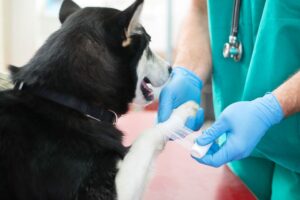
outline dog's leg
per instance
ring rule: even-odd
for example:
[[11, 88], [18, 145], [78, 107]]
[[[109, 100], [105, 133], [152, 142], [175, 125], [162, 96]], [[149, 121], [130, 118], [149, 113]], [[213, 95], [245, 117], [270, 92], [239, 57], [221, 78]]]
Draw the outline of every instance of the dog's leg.
[[184, 123], [189, 116], [194, 116], [199, 108], [198, 105], [193, 102], [189, 102], [176, 109], [173, 113], [169, 120], [165, 123], [160, 124], [153, 128], [146, 131], [139, 136], [130, 149], [124, 160], [119, 162], [119, 169], [118, 173], [116, 177], [116, 186], [117, 190], [118, 200], [141, 200], [143, 192], [149, 178], [152, 165], [156, 157], [163, 149], [165, 145], [167, 140], [166, 133], [166, 129], [168, 124], [175, 124], [173, 123], [168, 123], [172, 120], [180, 118], [182, 122], [181, 126], [184, 126]]

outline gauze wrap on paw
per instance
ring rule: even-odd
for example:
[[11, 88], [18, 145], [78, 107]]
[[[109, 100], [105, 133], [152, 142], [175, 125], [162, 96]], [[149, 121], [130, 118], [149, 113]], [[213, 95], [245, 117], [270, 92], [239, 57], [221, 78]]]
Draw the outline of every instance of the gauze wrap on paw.
[[200, 158], [201, 158], [207, 153], [210, 148], [212, 144], [207, 145], [205, 146], [201, 146], [196, 143], [195, 140], [198, 137], [202, 134], [202, 131], [195, 132], [188, 128], [184, 126], [185, 124], [181, 119], [175, 116], [172, 117], [172, 118], [165, 122], [161, 124], [164, 132], [165, 137], [166, 135], [166, 140], [171, 140], [180, 145], [189, 151], [193, 157]]

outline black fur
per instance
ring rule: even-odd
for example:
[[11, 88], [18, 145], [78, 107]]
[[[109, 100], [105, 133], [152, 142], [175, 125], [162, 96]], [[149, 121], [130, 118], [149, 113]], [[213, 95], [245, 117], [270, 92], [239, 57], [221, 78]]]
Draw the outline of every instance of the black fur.
[[[37, 96], [25, 91], [9, 90], [0, 93], [0, 200], [67, 200], [71, 199], [86, 200], [107, 200], [116, 198], [115, 183], [116, 163], [123, 158], [127, 150], [121, 143], [122, 135], [113, 125], [92, 120], [73, 110]], [[142, 27], [142, 34], [131, 35], [131, 42], [129, 46], [123, 48], [122, 43], [126, 38], [125, 32], [136, 9], [143, 1], [139, 0], [123, 12], [108, 8], [80, 8], [70, 0], [65, 0], [60, 12], [60, 19], [63, 23], [61, 28], [53, 34], [26, 65], [21, 68], [10, 66], [13, 82], [24, 82], [32, 88], [45, 89], [73, 96], [91, 104], [95, 104], [114, 111], [119, 115], [126, 113], [128, 109], [128, 105], [134, 98], [137, 79], [136, 68], [143, 51], [148, 45], [149, 37]]]

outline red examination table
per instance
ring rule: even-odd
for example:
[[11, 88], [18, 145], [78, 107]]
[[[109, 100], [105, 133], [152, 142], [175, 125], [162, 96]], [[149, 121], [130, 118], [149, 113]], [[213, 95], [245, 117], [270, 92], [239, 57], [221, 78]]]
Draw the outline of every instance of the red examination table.
[[[210, 200], [252, 200], [256, 199], [254, 196], [241, 181], [238, 177], [237, 177], [226, 167], [222, 167], [217, 169], [198, 164], [198, 163], [191, 158], [186, 150], [179, 145], [173, 142], [169, 142], [165, 149], [159, 157], [154, 167], [155, 170], [149, 186], [146, 191], [144, 200], [197, 200], [201, 199]], [[131, 112], [119, 119], [118, 126], [124, 133], [125, 146], [132, 143], [139, 133], [148, 128], [153, 126], [155, 119], [155, 112], [147, 111], [141, 112]]]

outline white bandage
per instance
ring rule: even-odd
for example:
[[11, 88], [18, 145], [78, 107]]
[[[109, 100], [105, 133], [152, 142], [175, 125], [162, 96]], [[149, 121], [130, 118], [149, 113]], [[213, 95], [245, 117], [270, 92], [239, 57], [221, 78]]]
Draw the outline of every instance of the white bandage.
[[207, 153], [210, 148], [212, 144], [207, 145], [205, 146], [201, 146], [196, 143], [195, 144], [195, 139], [201, 135], [202, 131], [195, 132], [191, 130], [184, 126], [184, 123], [180, 118], [174, 117], [173, 118], [162, 124], [161, 129], [162, 127], [163, 133], [166, 137], [167, 140], [171, 140], [180, 145], [189, 151], [193, 157], [200, 158], [201, 158]]

